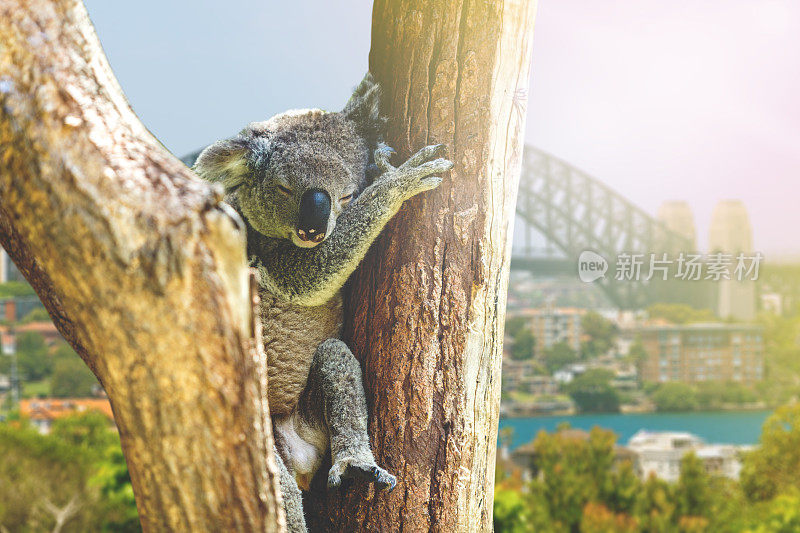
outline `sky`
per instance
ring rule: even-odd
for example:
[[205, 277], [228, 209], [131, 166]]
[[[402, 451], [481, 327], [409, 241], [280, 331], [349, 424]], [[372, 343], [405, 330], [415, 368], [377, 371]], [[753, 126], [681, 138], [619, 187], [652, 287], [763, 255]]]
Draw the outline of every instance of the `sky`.
[[[743, 199], [753, 224], [755, 248], [769, 257], [800, 256], [800, 28], [800, 2], [793, 0], [672, 0], [540, 0], [536, 22], [526, 140], [593, 175], [653, 215], [664, 200], [686, 200], [693, 209], [701, 248], [706, 244], [713, 206], [721, 199]], [[226, 2], [141, 0], [135, 3], [86, 0], [86, 4], [113, 68], [135, 111], [152, 132], [175, 154], [182, 155], [237, 132], [245, 124], [291, 108], [340, 109], [367, 68], [370, 33], [371, 2], [365, 0], [276, 2], [232, 0]]]

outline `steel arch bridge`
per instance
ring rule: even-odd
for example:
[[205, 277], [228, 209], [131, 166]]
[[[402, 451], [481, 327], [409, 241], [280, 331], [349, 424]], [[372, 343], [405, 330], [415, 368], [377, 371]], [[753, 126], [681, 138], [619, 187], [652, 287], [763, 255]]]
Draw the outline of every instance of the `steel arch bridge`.
[[[550, 274], [559, 273], [577, 274], [577, 259], [583, 250], [592, 250], [607, 259], [610, 265], [605, 279], [596, 281], [612, 302], [622, 308], [636, 308], [652, 299], [655, 282], [614, 282], [614, 262], [619, 253], [676, 253], [680, 251], [692, 251], [692, 242], [687, 238], [669, 229], [661, 222], [601, 182], [569, 164], [535, 147], [526, 146], [522, 168], [517, 205], [517, 223], [524, 227], [516, 229], [512, 260], [512, 268]], [[560, 258], [543, 257], [533, 245], [535, 233], [541, 234], [564, 255]]]

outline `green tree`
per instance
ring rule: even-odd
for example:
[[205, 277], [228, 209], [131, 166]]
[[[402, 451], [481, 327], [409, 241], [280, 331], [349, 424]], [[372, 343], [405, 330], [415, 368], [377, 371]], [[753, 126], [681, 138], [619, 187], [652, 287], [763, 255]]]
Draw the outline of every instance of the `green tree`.
[[641, 338], [637, 338], [630, 347], [627, 357], [630, 362], [634, 364], [638, 364], [642, 362], [646, 359], [648, 355], [643, 343], [642, 344]]
[[103, 512], [102, 531], [112, 533], [134, 533], [142, 530], [139, 519], [129, 472], [119, 442], [115, 444], [107, 448], [102, 456], [102, 460], [98, 463], [96, 473], [90, 480], [90, 484], [98, 489], [104, 503]]
[[51, 394], [55, 397], [82, 397], [91, 396], [94, 388], [98, 383], [95, 377], [78, 355], [73, 352], [69, 355], [61, 355], [56, 358], [51, 379]]
[[44, 308], [38, 307], [33, 309], [27, 314], [18, 322], [21, 324], [25, 324], [33, 322], [50, 322], [51, 320], [50, 316]]
[[509, 426], [499, 429], [499, 433], [498, 437], [500, 442], [501, 447], [510, 448], [513, 441], [514, 433], [514, 428]]
[[63, 524], [64, 531], [88, 531], [133, 533], [141, 530], [126, 464], [122, 452], [118, 435], [106, 418], [98, 413], [84, 413], [55, 421], [50, 435], [42, 435], [20, 422], [0, 424], [0, 525], [9, 531], [36, 531], [53, 530], [55, 522], [54, 509], [70, 509]]
[[115, 427], [104, 414], [97, 411], [89, 411], [56, 420], [53, 424], [50, 435], [55, 439], [85, 451], [92, 460], [94, 468], [88, 485], [99, 492], [97, 515], [102, 524], [102, 531], [119, 533], [136, 532], [141, 530], [129, 474], [122, 452], [119, 436]]
[[36, 294], [32, 287], [28, 283], [19, 281], [9, 281], [4, 283], [0, 283], [0, 298], [11, 298], [25, 296], [35, 296]]
[[797, 394], [797, 377], [800, 373], [800, 345], [797, 341], [800, 336], [800, 317], [783, 317], [772, 314], [762, 313], [757, 318], [757, 323], [763, 327], [764, 355], [764, 370], [765, 380], [759, 385], [759, 398], [774, 404], [781, 404], [788, 401]]
[[521, 331], [527, 328], [529, 320], [522, 316], [515, 316], [506, 319], [505, 324], [505, 334], [514, 337]]
[[682, 412], [695, 410], [698, 406], [695, 389], [687, 384], [676, 382], [670, 382], [660, 385], [652, 395], [651, 399], [655, 405], [657, 410], [661, 412]]
[[65, 523], [74, 531], [90, 531], [98, 528], [89, 511], [92, 500], [91, 492], [87, 487], [87, 481], [90, 474], [90, 461], [86, 454], [74, 447], [51, 437], [40, 435], [33, 429], [26, 427], [17, 427], [7, 424], [0, 424], [0, 496], [0, 522], [7, 531], [41, 531], [54, 529], [55, 517], [47, 511], [47, 502], [57, 508], [65, 509], [73, 502], [74, 512]]
[[624, 513], [615, 513], [605, 505], [593, 502], [588, 502], [584, 508], [580, 525], [580, 533], [638, 533], [640, 530], [637, 520], [633, 517]]
[[620, 400], [618, 392], [610, 383], [614, 376], [611, 371], [603, 369], [591, 369], [574, 379], [567, 387], [567, 391], [581, 412], [615, 412], [619, 411]]
[[522, 492], [515, 490], [500, 488], [495, 490], [493, 509], [493, 518], [494, 532], [499, 533], [531, 533], [534, 531], [531, 526], [530, 513], [530, 507]]
[[711, 381], [698, 384], [696, 388], [696, 397], [699, 407], [705, 409], [717, 408], [726, 405], [741, 405], [755, 402], [758, 398], [755, 392], [751, 389], [740, 383], [732, 382], [727, 382]]
[[113, 425], [105, 415], [95, 410], [85, 412], [58, 419], [53, 422], [50, 433], [54, 438], [90, 452], [103, 452], [109, 447], [119, 444], [119, 438]]
[[43, 337], [39, 334], [35, 332], [23, 332], [17, 336], [17, 354], [19, 370], [23, 377], [32, 381], [38, 381], [50, 375], [53, 368], [53, 362], [48, 352], [48, 348]]
[[676, 530], [672, 526], [672, 518], [676, 509], [670, 485], [651, 473], [643, 484], [636, 501], [635, 508], [635, 514], [639, 520], [643, 531], [652, 532], [667, 532]]
[[753, 528], [752, 533], [797, 533], [800, 529], [800, 494], [795, 490], [790, 490], [788, 493], [779, 495], [770, 502], [767, 512], [767, 516], [759, 520], [759, 523]]
[[675, 491], [675, 498], [677, 506], [677, 511], [680, 516], [707, 517], [711, 507], [711, 500], [710, 481], [702, 460], [696, 456], [694, 452], [689, 452], [682, 457], [680, 467], [680, 474]]
[[612, 511], [633, 515], [635, 510], [637, 498], [641, 489], [641, 483], [633, 467], [632, 461], [625, 460], [613, 470], [603, 491], [602, 498], [603, 503]]
[[738, 533], [746, 530], [748, 525], [752, 523], [753, 517], [758, 509], [749, 503], [742, 492], [738, 481], [721, 476], [710, 476], [709, 480], [711, 501], [708, 512], [706, 514], [709, 520], [709, 531], [725, 533]]
[[511, 349], [511, 356], [517, 360], [528, 360], [534, 357], [534, 353], [536, 340], [530, 329], [524, 328], [517, 332], [513, 339], [513, 343]]
[[581, 326], [583, 334], [587, 336], [587, 340], [582, 343], [581, 354], [583, 358], [590, 358], [605, 354], [613, 347], [618, 331], [617, 326], [594, 311], [589, 311], [581, 318]]
[[751, 501], [762, 501], [771, 499], [778, 494], [793, 489], [800, 490], [800, 404], [792, 404], [778, 408], [765, 422], [760, 439], [760, 445], [745, 456], [741, 476], [741, 488]]
[[543, 359], [545, 365], [547, 369], [551, 373], [577, 361], [578, 359], [578, 354], [567, 343], [562, 341], [544, 350]]
[[600, 501], [608, 483], [614, 458], [614, 444], [616, 437], [612, 432], [594, 427], [590, 433], [563, 428], [555, 433], [540, 432], [534, 443], [536, 454], [534, 465], [541, 473], [542, 480], [533, 482], [538, 487], [547, 516], [551, 518], [554, 530], [577, 530], [581, 521], [586, 503]]
[[660, 318], [674, 324], [685, 324], [717, 321], [716, 317], [710, 309], [697, 309], [685, 304], [657, 303], [647, 308], [648, 316], [653, 319]]

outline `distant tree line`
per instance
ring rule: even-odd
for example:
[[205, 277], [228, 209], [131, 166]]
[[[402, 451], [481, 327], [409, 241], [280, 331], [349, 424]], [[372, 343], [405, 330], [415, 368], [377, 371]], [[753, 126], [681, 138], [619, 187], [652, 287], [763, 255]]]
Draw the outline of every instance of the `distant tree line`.
[[[23, 385], [37, 382], [44, 386], [37, 388], [39, 394], [55, 397], [84, 397], [92, 395], [95, 389], [99, 384], [93, 374], [69, 345], [63, 341], [56, 342], [52, 347], [48, 346], [41, 334], [35, 332], [28, 331], [17, 334], [16, 345], [16, 354], [19, 374]], [[0, 359], [0, 374], [9, 375], [11, 371], [12, 358], [3, 355]]]
[[734, 406], [745, 406], [758, 402], [758, 397], [754, 389], [738, 382], [728, 382], [712, 381], [699, 383], [693, 385], [677, 382], [670, 382], [646, 387], [651, 393], [650, 397], [658, 411], [665, 412], [681, 412], [699, 410], [711, 410]]

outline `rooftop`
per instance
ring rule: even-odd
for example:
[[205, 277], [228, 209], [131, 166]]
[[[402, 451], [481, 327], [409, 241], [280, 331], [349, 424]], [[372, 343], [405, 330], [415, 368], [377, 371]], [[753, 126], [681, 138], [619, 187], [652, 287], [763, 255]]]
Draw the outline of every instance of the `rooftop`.
[[629, 439], [628, 447], [635, 450], [652, 449], [672, 450], [703, 445], [702, 439], [688, 432], [652, 432], [645, 430], [640, 430]]
[[41, 399], [24, 399], [20, 401], [20, 413], [32, 420], [52, 420], [65, 417], [73, 414], [91, 411], [97, 411], [103, 414], [112, 421], [114, 420], [113, 413], [108, 399], [104, 398], [45, 398]]
[[759, 325], [734, 323], [710, 322], [704, 323], [680, 324], [650, 324], [641, 326], [640, 329], [648, 331], [708, 331], [729, 332], [745, 330], [755, 332], [763, 331], [763, 327]]

